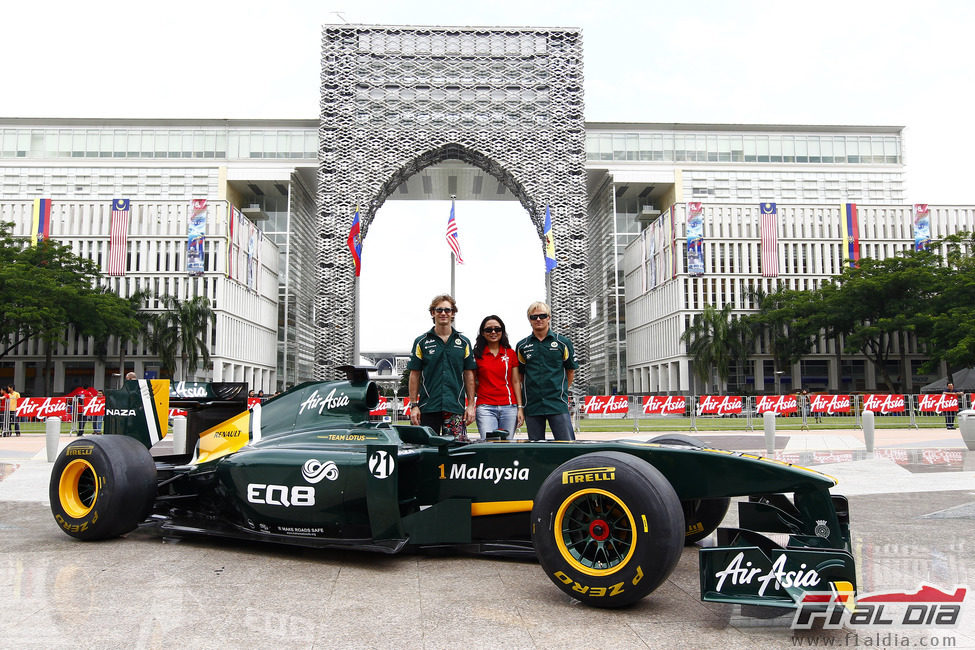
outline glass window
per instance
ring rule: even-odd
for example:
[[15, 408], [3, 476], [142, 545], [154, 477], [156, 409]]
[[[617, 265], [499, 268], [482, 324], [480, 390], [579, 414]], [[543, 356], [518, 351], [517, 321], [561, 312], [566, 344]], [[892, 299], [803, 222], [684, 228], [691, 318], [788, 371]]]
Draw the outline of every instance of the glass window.
[[782, 162], [782, 141], [780, 137], [771, 137], [769, 143], [770, 162]]

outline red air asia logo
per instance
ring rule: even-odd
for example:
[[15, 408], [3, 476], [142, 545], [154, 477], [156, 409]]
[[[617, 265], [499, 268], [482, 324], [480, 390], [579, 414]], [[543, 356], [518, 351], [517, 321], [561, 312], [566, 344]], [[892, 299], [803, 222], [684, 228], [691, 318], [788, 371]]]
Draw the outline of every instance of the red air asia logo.
[[795, 395], [778, 395], [774, 396], [762, 396], [758, 398], [756, 405], [756, 412], [761, 413], [769, 411], [779, 414], [789, 414], [797, 412], [797, 399]]
[[388, 411], [388, 403], [386, 397], [380, 396], [377, 406], [374, 409], [370, 410], [370, 415], [377, 416], [383, 416], [387, 415]]
[[870, 394], [864, 397], [864, 410], [869, 410], [873, 412], [888, 413], [905, 412], [905, 400], [903, 394]]
[[672, 414], [683, 414], [686, 410], [686, 398], [683, 396], [661, 396], [651, 395], [643, 398], [643, 413], [651, 415], [659, 414], [663, 415]]
[[403, 399], [403, 404], [401, 408], [401, 414], [405, 416], [409, 416], [411, 409], [411, 399], [407, 397]]
[[67, 412], [67, 398], [63, 397], [56, 398], [44, 397], [35, 397], [33, 398], [21, 398], [18, 404], [16, 413], [17, 417], [24, 418], [44, 419], [50, 417], [58, 417], [63, 420], [68, 420], [70, 417]]
[[701, 398], [699, 405], [699, 413], [707, 415], [716, 415], [739, 414], [742, 412], [743, 403], [741, 396], [716, 396], [706, 395]]
[[810, 399], [810, 410], [814, 413], [836, 414], [837, 413], [849, 413], [851, 410], [851, 400], [849, 395], [813, 395]]
[[628, 398], [624, 396], [596, 395], [594, 396], [586, 396], [584, 401], [583, 412], [587, 414], [626, 414], [628, 410]]
[[85, 401], [81, 411], [82, 415], [88, 417], [105, 416], [105, 407], [106, 405], [104, 396], [97, 395], [92, 397], [91, 397]]
[[919, 398], [918, 406], [920, 411], [931, 412], [949, 412], [958, 411], [959, 407], [958, 396], [951, 394], [922, 394]]

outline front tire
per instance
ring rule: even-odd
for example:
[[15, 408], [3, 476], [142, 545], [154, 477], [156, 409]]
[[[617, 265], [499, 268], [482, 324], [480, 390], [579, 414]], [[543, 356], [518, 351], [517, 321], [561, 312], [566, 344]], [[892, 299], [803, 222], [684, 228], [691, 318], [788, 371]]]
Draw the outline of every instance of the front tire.
[[148, 450], [135, 439], [118, 435], [79, 438], [68, 444], [55, 461], [49, 485], [49, 494], [52, 513], [57, 523], [66, 534], [79, 539], [88, 541], [112, 538], [131, 531], [147, 517], [156, 494], [156, 474], [154, 462]]
[[557, 468], [545, 481], [537, 494], [532, 512], [532, 535], [539, 562], [550, 579], [566, 594], [586, 604], [599, 607], [621, 607], [640, 600], [660, 585], [671, 573], [681, 555], [683, 518], [680, 503], [672, 487], [660, 472], [641, 459], [620, 452], [597, 452], [571, 459]]
[[[730, 498], [726, 497], [688, 500], [681, 502], [685, 523], [685, 531], [684, 544], [689, 545], [707, 537], [718, 527], [725, 517], [730, 506]], [[682, 434], [666, 434], [650, 439], [650, 443], [692, 447], [706, 447], [702, 440]]]

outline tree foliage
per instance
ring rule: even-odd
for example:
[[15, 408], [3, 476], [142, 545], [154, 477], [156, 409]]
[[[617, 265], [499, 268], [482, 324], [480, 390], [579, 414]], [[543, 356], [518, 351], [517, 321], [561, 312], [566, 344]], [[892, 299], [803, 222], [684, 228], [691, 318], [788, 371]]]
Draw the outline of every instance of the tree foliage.
[[201, 367], [207, 370], [210, 366], [210, 352], [207, 341], [216, 319], [208, 298], [204, 296], [198, 296], [185, 300], [166, 294], [158, 297], [164, 309], [152, 314], [148, 326], [149, 332], [148, 339], [149, 347], [160, 357], [161, 374], [165, 376], [186, 378]]
[[686, 344], [694, 374], [706, 387], [710, 383], [716, 390], [718, 384], [728, 379], [732, 361], [744, 361], [747, 356], [750, 337], [741, 320], [732, 317], [732, 305], [726, 304], [720, 309], [713, 305], [706, 305], [702, 312], [694, 315], [688, 329], [682, 334], [681, 339]]
[[24, 239], [11, 236], [12, 223], [1, 223], [0, 228], [0, 358], [10, 353], [28, 339], [39, 339], [44, 342], [49, 355], [57, 344], [66, 340], [70, 332], [95, 338], [96, 349], [103, 348], [108, 336], [137, 332], [138, 324], [132, 304], [100, 286], [101, 273], [96, 263], [73, 253], [69, 246], [54, 240], [43, 240], [32, 246]]

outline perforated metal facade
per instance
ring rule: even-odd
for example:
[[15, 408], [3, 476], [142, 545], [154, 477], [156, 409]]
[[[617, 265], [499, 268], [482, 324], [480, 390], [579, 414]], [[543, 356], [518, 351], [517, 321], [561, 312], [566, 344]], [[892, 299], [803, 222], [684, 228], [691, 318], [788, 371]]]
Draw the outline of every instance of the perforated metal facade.
[[402, 181], [430, 166], [452, 158], [479, 167], [499, 180], [521, 202], [537, 229], [541, 253], [545, 207], [550, 204], [559, 265], [552, 273], [549, 300], [554, 309], [553, 329], [572, 337], [582, 364], [576, 384], [586, 386], [588, 301], [585, 294], [586, 246], [585, 126], [583, 116], [583, 69], [581, 32], [572, 29], [434, 28], [345, 25], [323, 28], [318, 196], [320, 225], [319, 284], [316, 300], [316, 373], [320, 379], [336, 375], [335, 367], [354, 360], [355, 276], [346, 241], [357, 205], [360, 209], [361, 231], [364, 238], [377, 211]]

